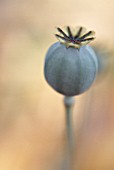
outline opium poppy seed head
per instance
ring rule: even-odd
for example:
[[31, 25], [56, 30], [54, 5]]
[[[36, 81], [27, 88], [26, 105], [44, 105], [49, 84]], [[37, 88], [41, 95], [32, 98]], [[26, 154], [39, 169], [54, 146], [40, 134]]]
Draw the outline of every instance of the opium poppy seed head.
[[88, 45], [87, 44], [95, 38], [94, 36], [95, 32], [94, 31], [90, 31], [86, 33], [85, 32], [85, 28], [81, 27], [78, 27], [77, 30], [73, 31], [68, 25], [66, 28], [66, 32], [62, 30], [62, 29], [58, 27], [57, 29], [59, 33], [54, 35], [59, 39], [59, 42], [54, 43], [49, 49], [46, 55], [44, 69], [44, 75], [46, 80], [51, 87], [58, 92], [66, 96], [72, 96], [81, 94], [87, 90], [93, 83], [96, 77], [98, 69], [98, 62], [95, 54], [92, 48]]

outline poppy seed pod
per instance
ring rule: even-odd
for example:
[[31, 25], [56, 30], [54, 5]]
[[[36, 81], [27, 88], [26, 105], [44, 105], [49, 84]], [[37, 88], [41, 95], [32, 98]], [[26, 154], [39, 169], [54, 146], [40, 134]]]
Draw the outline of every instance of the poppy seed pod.
[[89, 43], [87, 42], [93, 39], [93, 37], [87, 38], [86, 39], [88, 33], [81, 36], [81, 33], [80, 28], [75, 36], [72, 35], [72, 34], [69, 27], [67, 27], [68, 31], [68, 35], [66, 34], [60, 29], [60, 32], [65, 36], [57, 35], [60, 39], [62, 39], [62, 43], [61, 41], [54, 44], [50, 47], [46, 55], [44, 70], [45, 77], [50, 86], [60, 93], [67, 96], [71, 96], [78, 95], [86, 91], [92, 84], [96, 77], [96, 76], [98, 69], [98, 65], [96, 56], [92, 48], [88, 45], [82, 45], [82, 43]]

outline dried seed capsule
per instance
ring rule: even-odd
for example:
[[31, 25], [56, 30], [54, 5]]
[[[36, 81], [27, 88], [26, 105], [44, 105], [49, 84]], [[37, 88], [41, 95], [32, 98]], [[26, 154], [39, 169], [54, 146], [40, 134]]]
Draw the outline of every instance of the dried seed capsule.
[[79, 95], [80, 94], [87, 90], [91, 85], [93, 82], [95, 80], [98, 69], [98, 65], [96, 56], [94, 52], [90, 46], [88, 45], [82, 46], [79, 48], [78, 48], [71, 46], [70, 45], [68, 49], [63, 43], [57, 42], [50, 47], [46, 55], [44, 70], [45, 77], [50, 86], [52, 87], [58, 92], [64, 95], [69, 96]]

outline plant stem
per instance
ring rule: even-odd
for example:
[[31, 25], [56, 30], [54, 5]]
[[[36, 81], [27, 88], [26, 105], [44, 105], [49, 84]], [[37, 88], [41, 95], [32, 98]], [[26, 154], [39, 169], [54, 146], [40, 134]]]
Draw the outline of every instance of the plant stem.
[[73, 155], [74, 141], [73, 126], [72, 115], [72, 111], [74, 103], [74, 97], [70, 97], [66, 96], [64, 98], [64, 102], [66, 113], [66, 122], [67, 138], [67, 155], [66, 153], [67, 159], [67, 168], [68, 170], [72, 170], [72, 161]]

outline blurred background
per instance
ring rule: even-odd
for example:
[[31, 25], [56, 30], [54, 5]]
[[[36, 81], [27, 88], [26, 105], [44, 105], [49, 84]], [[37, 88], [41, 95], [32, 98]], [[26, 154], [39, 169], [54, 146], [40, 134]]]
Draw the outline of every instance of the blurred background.
[[45, 81], [43, 73], [44, 61], [45, 55], [50, 45], [57, 41], [54, 35], [56, 26], [62, 27], [67, 25], [75, 27], [75, 26], [80, 25], [84, 26], [89, 30], [94, 30], [96, 33], [96, 37], [95, 41], [91, 43], [96, 49], [101, 49], [101, 54], [102, 60], [105, 67], [101, 68], [97, 79], [92, 87], [85, 93], [76, 97], [76, 102], [74, 108], [73, 119], [76, 142], [76, 150], [74, 153], [74, 160], [73, 162], [74, 170], [114, 170], [114, 49], [114, 0], [98, 0], [94, 1], [88, 0], [68, 0], [64, 1], [58, 0], [0, 0], [0, 170], [62, 170], [65, 144], [65, 112], [63, 104], [63, 96], [55, 92]]

